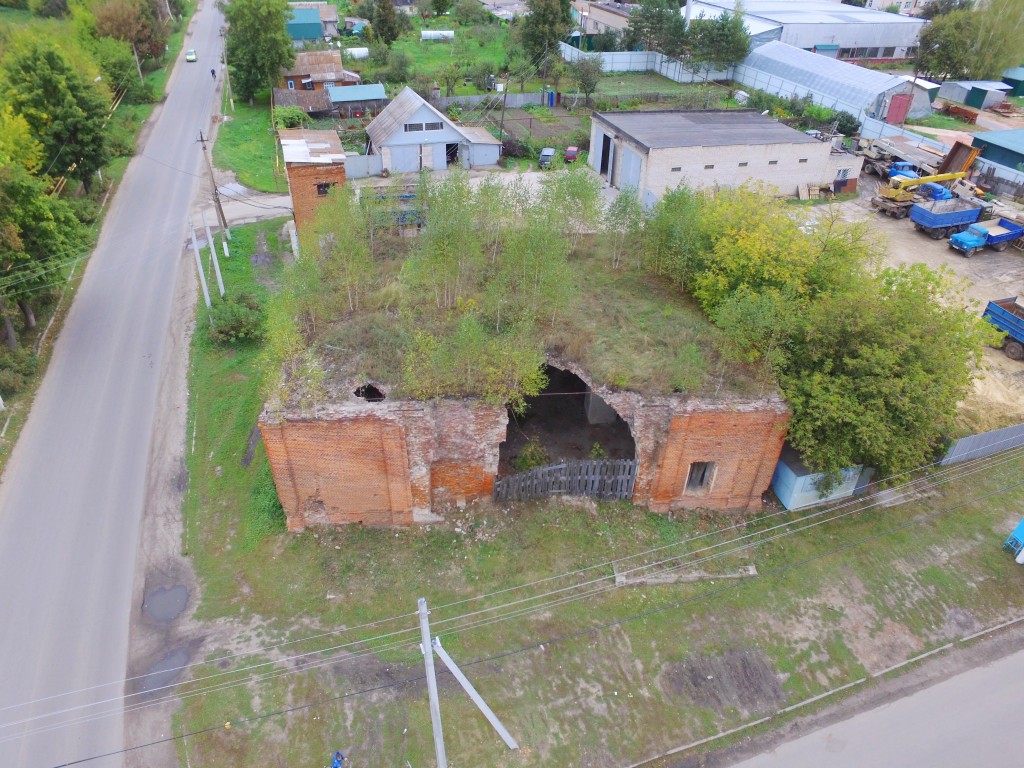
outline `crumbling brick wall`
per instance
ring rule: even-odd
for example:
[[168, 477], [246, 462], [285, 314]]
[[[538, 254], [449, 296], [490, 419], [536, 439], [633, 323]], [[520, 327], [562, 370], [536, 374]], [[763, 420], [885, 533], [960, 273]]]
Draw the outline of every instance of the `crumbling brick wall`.
[[[386, 400], [374, 403], [352, 398], [321, 411], [315, 419], [265, 413], [259, 423], [290, 531], [313, 525], [335, 525], [355, 522], [380, 526], [399, 526], [438, 520], [445, 508], [491, 497], [498, 468], [500, 444], [506, 439], [508, 418], [505, 409], [469, 400], [428, 402]], [[684, 396], [651, 396], [592, 388], [627, 424], [633, 437], [638, 465], [633, 501], [660, 512], [686, 508], [754, 510], [769, 485], [782, 448], [790, 413], [779, 398], [709, 400]], [[585, 373], [567, 363], [555, 363], [585, 379]]]
[[286, 170], [296, 226], [300, 232], [315, 221], [315, 209], [326, 197], [319, 192], [318, 184], [345, 185], [345, 167], [342, 163], [330, 164], [288, 164]]
[[298, 531], [310, 526], [355, 523], [377, 526], [399, 526], [439, 519], [436, 515], [449, 505], [459, 505], [490, 496], [497, 471], [499, 445], [506, 435], [507, 415], [505, 409], [471, 401], [442, 401], [438, 402], [388, 401], [373, 403], [361, 401], [332, 406], [315, 419], [264, 413], [259, 424], [289, 530]]

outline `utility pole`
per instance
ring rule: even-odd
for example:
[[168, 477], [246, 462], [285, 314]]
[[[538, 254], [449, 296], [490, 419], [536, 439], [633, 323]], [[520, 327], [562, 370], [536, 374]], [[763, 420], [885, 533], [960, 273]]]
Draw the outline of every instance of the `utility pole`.
[[144, 80], [139, 59], [134, 41], [131, 46], [141, 84], [144, 85]]
[[201, 215], [211, 253], [211, 258], [218, 285], [219, 294], [222, 299], [225, 294], [225, 290], [217, 255], [216, 243], [214, 239], [208, 223], [207, 223], [204, 210]]
[[212, 305], [204, 272], [195, 231], [192, 221], [190, 217], [189, 222], [192, 244], [197, 268], [204, 298], [208, 310], [212, 308]]
[[220, 225], [226, 236], [230, 241], [230, 231], [229, 233], [226, 217], [223, 211], [211, 160], [207, 150], [206, 139], [200, 129], [199, 138], [199, 142], [201, 143], [204, 156], [213, 186], [213, 199], [217, 212]]
[[447, 768], [446, 757], [436, 680], [433, 659], [433, 646], [431, 641], [427, 606], [425, 598], [418, 598], [418, 610], [421, 632], [421, 648], [424, 658], [433, 734], [438, 768]]
[[222, 27], [220, 34], [222, 41], [222, 60], [224, 67], [224, 78], [231, 111], [234, 112], [235, 108], [233, 98], [233, 92], [230, 81], [229, 70], [226, 51], [226, 44], [227, 38]]

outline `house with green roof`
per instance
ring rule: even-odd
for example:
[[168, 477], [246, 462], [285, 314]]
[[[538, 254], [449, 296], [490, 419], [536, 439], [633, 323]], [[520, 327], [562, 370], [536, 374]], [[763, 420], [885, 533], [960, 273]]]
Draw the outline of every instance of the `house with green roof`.
[[286, 27], [295, 47], [301, 47], [306, 41], [317, 40], [323, 40], [324, 33], [319, 11], [315, 8], [291, 7], [292, 17], [287, 23]]
[[981, 148], [981, 157], [1004, 166], [1020, 170], [1024, 165], [1024, 129], [1014, 129], [1016, 130], [993, 131], [973, 134], [973, 146]]

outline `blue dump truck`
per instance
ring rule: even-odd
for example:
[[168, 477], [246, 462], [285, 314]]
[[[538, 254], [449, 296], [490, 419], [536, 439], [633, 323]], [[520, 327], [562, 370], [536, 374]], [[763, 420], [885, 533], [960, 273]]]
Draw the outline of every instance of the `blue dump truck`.
[[917, 230], [925, 233], [934, 239], [938, 240], [963, 231], [982, 218], [983, 205], [978, 201], [955, 198], [934, 200], [914, 204], [910, 210], [909, 217]]
[[1024, 360], [1024, 307], [1017, 302], [1017, 297], [1006, 298], [989, 302], [983, 314], [984, 318], [998, 329], [1007, 334], [1003, 342], [1002, 349], [1007, 356], [1015, 360]]
[[1008, 219], [1000, 219], [996, 222], [989, 222], [973, 224], [965, 231], [951, 236], [949, 240], [949, 247], [962, 253], [965, 257], [970, 258], [979, 250], [987, 246], [997, 251], [1004, 251], [1011, 242], [1024, 236], [1024, 227]]

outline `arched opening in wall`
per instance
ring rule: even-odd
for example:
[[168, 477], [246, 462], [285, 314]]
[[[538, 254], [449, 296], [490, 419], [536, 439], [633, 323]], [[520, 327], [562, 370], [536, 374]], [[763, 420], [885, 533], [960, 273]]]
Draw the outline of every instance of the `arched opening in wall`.
[[597, 459], [634, 459], [635, 444], [628, 425], [615, 410], [598, 395], [591, 392], [584, 381], [572, 372], [548, 365], [545, 369], [549, 384], [537, 397], [526, 398], [526, 410], [521, 416], [510, 411], [506, 440], [500, 445], [499, 476], [504, 476], [564, 460]]
[[383, 392], [372, 384], [368, 383], [358, 387], [354, 392], [356, 396], [364, 399], [370, 402], [379, 402], [385, 400], [385, 396]]

